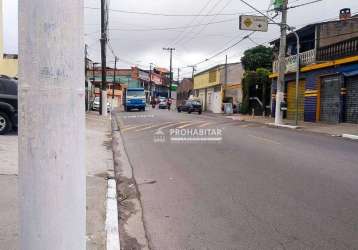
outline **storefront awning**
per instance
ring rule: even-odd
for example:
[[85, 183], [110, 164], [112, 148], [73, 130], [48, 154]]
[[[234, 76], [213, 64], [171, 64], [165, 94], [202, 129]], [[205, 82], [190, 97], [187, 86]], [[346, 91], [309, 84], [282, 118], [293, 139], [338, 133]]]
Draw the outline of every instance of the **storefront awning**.
[[343, 74], [345, 77], [349, 77], [358, 75], [358, 70], [352, 70], [354, 71], [343, 72]]

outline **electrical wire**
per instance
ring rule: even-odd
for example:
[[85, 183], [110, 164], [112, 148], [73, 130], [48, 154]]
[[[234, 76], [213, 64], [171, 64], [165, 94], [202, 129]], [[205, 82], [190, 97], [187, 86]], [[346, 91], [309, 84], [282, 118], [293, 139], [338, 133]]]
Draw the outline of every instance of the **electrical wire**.
[[[132, 11], [116, 9], [108, 9], [108, 11], [113, 12], [123, 13], [126, 14], [145, 15], [155, 16], [174, 17], [201, 17], [220, 16], [235, 16], [243, 14], [249, 14], [254, 12], [241, 12], [227, 13], [223, 13], [203, 14], [173, 14], [159, 13], [140, 11]], [[96, 10], [100, 10], [100, 8], [96, 7], [90, 7], [86, 6], [85, 9]]]
[[[202, 33], [207, 27], [209, 25], [204, 25], [194, 36], [194, 38], [190, 38], [186, 40], [182, 41], [182, 43], [186, 44], [191, 41], [196, 37]], [[233, 0], [229, 0], [220, 10], [219, 13], [221, 13], [232, 1]], [[217, 16], [218, 15], [214, 16], [213, 17], [210, 21], [211, 23]]]
[[185, 29], [189, 27], [198, 27], [208, 25], [224, 23], [232, 22], [238, 20], [235, 18], [230, 18], [232, 19], [227, 19], [214, 22], [205, 23], [203, 24], [199, 24], [188, 26], [169, 27], [148, 28], [146, 29], [132, 29], [116, 28], [112, 28], [108, 30], [126, 31], [130, 32], [134, 31], [135, 32], [139, 31], [143, 32], [152, 31], [161, 31], [172, 30]]
[[[208, 14], [212, 13], [215, 9], [223, 0], [217, 0], [219, 1], [215, 2], [213, 6], [208, 10], [207, 14]], [[182, 41], [186, 39], [185, 35], [187, 34], [184, 34], [181, 38], [174, 42], [176, 43], [172, 44], [174, 45], [180, 42], [181, 41]], [[196, 24], [203, 24], [203, 23], [205, 19], [204, 17], [201, 21], [199, 20], [200, 21]], [[194, 31], [195, 28], [190, 29], [193, 31]], [[210, 22], [214, 20], [212, 19], [211, 19]]]

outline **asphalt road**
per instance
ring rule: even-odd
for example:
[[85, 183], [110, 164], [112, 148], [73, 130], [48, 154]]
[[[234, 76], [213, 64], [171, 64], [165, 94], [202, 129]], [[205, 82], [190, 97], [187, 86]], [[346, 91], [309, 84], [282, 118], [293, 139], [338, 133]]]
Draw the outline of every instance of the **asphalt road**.
[[[256, 124], [237, 121], [222, 117], [212, 117], [204, 115], [178, 113], [165, 110], [151, 110], [144, 112], [118, 113], [122, 125], [121, 129], [127, 151], [139, 189], [144, 212], [144, 221], [151, 247], [158, 250], [197, 249], [216, 249], [220, 250], [239, 249], [358, 249], [358, 142], [319, 134], [272, 128]], [[173, 135], [174, 128], [187, 131], [193, 128], [204, 129], [221, 129], [223, 141], [172, 141], [173, 138], [192, 138], [186, 134]], [[208, 139], [211, 135], [200, 137]], [[217, 133], [214, 138], [221, 138]]]

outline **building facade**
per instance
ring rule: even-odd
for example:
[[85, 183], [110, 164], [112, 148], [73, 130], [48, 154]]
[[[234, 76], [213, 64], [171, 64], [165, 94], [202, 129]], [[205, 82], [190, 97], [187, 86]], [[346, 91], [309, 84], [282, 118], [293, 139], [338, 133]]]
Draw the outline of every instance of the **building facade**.
[[2, 0], [0, 0], [0, 75], [5, 75], [11, 77], [17, 77], [18, 75], [18, 56], [16, 55], [8, 54], [4, 54], [4, 50], [3, 46], [4, 42], [3, 31], [3, 5]]
[[180, 105], [192, 95], [194, 94], [193, 89], [194, 85], [193, 84], [193, 80], [190, 78], [184, 78], [178, 85], [176, 92], [177, 94], [177, 104]]
[[[302, 48], [300, 55], [300, 76], [298, 88], [298, 106], [297, 111], [299, 120], [313, 122], [340, 123], [338, 122], [358, 123], [358, 17], [348, 17], [340, 20], [320, 23], [309, 25], [297, 31], [301, 39], [300, 43]], [[288, 119], [293, 120], [296, 114], [296, 80], [295, 76], [296, 48], [296, 41], [291, 33], [287, 40], [287, 54], [289, 55], [286, 59], [285, 92], [285, 101], [287, 104], [287, 110], [284, 115]], [[272, 90], [271, 113], [275, 115], [275, 98], [277, 82], [277, 70], [278, 62], [275, 61], [273, 67], [273, 74], [270, 76], [273, 81]], [[278, 49], [279, 43], [277, 40], [272, 43]]]
[[229, 102], [237, 106], [242, 102], [242, 91], [241, 84], [243, 77], [244, 72], [241, 63], [231, 63], [229, 64], [222, 64], [218, 65], [206, 70], [199, 73], [194, 76], [194, 85], [193, 87], [196, 98], [197, 96], [201, 101], [203, 106], [203, 110], [208, 111], [215, 113], [219, 113], [223, 112], [223, 102]]

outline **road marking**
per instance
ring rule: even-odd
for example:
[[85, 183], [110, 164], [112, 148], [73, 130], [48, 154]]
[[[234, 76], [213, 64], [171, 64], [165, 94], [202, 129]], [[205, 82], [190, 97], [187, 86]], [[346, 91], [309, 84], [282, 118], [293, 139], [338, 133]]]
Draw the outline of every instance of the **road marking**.
[[279, 145], [281, 145], [281, 143], [273, 140], [272, 139], [264, 138], [266, 137], [261, 137], [250, 134], [249, 135], [249, 136], [260, 140], [263, 141]]
[[149, 123], [145, 123], [147, 124], [143, 124], [134, 126], [129, 125], [131, 126], [127, 126], [120, 130], [123, 132], [135, 129], [140, 127], [152, 125]]
[[191, 126], [202, 123], [204, 121], [196, 122], [198, 121], [194, 122], [191, 122], [187, 124], [177, 127], [177, 129], [181, 129]]
[[151, 125], [146, 127], [135, 130], [135, 132], [138, 132], [146, 130], [160, 126], [164, 125], [165, 124], [173, 124], [173, 122], [166, 122], [164, 123], [155, 125]]
[[213, 124], [213, 122], [206, 122], [198, 126], [200, 128], [206, 127], [207, 126]]
[[158, 130], [160, 130], [174, 126], [179, 125], [181, 124], [191, 122], [189, 121], [181, 121], [183, 122], [179, 122], [171, 124], [164, 126], [158, 128]]
[[153, 115], [125, 115], [121, 117], [124, 119], [133, 118], [152, 118], [155, 116]]

